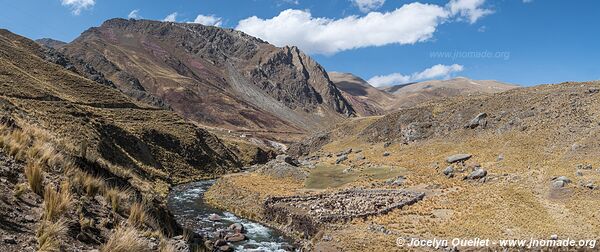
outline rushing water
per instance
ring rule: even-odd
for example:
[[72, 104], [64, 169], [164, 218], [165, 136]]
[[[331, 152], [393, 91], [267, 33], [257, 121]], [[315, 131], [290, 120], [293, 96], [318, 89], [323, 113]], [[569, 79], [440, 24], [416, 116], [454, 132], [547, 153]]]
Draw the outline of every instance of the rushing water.
[[[244, 241], [230, 244], [237, 251], [287, 251], [294, 250], [293, 243], [291, 240], [286, 238], [278, 231], [244, 218], [239, 217], [229, 212], [219, 210], [208, 205], [204, 202], [203, 197], [204, 192], [214, 183], [214, 180], [207, 180], [187, 184], [175, 187], [172, 191], [169, 197], [169, 207], [175, 216], [178, 222], [184, 227], [192, 229], [205, 237], [210, 237], [213, 232], [221, 229], [225, 229], [234, 223], [239, 223], [243, 225], [246, 231], [245, 235], [248, 238]], [[211, 221], [207, 218], [212, 214], [216, 214], [221, 217], [221, 221]]]

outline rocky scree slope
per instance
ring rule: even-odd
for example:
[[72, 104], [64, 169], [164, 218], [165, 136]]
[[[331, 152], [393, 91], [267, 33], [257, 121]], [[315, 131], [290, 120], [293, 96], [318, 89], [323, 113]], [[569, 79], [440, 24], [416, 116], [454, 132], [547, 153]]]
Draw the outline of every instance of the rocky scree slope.
[[328, 122], [335, 121], [354, 114], [353, 109], [330, 80], [325, 70], [317, 63], [295, 47], [278, 48], [258, 39], [237, 31], [201, 25], [138, 20], [111, 19], [97, 27], [85, 31], [79, 38], [60, 48], [60, 52], [77, 62], [88, 64], [117, 86], [119, 90], [143, 101], [146, 96], [157, 97], [161, 103], [166, 104], [183, 117], [191, 119], [206, 125], [224, 127], [236, 130], [302, 133], [320, 128]]

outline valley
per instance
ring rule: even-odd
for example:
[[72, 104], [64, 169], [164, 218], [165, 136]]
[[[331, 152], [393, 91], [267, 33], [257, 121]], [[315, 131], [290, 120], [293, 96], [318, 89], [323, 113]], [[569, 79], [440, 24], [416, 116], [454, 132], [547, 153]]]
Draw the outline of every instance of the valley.
[[[0, 234], [0, 251], [95, 251], [99, 252], [152, 251], [162, 252], [209, 251], [480, 251], [484, 248], [470, 245], [414, 246], [404, 241], [470, 239], [495, 241], [485, 246], [485, 251], [554, 251], [540, 245], [528, 249], [495, 243], [507, 239], [554, 241], [569, 239], [594, 241], [600, 238], [600, 156], [600, 81], [573, 81], [551, 84], [522, 86], [499, 81], [456, 77], [454, 73], [394, 75], [402, 80], [379, 86], [352, 73], [328, 71], [315, 58], [329, 60], [330, 55], [314, 56], [293, 45], [279, 46], [236, 29], [190, 22], [160, 21], [137, 18], [112, 18], [86, 30], [69, 43], [47, 38], [34, 41], [5, 29], [0, 30]], [[596, 247], [570, 246], [563, 251], [595, 251]], [[458, 15], [442, 7], [445, 16]]]

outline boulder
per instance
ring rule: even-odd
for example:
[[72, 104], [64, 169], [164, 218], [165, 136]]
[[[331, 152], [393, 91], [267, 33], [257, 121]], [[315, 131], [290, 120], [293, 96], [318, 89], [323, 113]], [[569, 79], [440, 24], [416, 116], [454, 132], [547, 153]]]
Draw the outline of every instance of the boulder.
[[244, 226], [242, 224], [238, 223], [234, 223], [229, 226], [229, 230], [233, 231], [237, 233], [243, 233], [245, 230]]
[[347, 155], [343, 155], [337, 158], [335, 163], [338, 164], [339, 164], [348, 159], [348, 156]]
[[454, 168], [451, 166], [446, 167], [443, 171], [443, 174], [447, 176], [452, 176], [454, 172]]
[[225, 240], [229, 242], [237, 242], [242, 241], [246, 239], [245, 235], [240, 233], [232, 233], [234, 234], [229, 234], [225, 236]]
[[289, 155], [281, 154], [283, 155], [278, 155], [275, 160], [281, 163], [287, 163], [293, 165], [295, 165], [295, 163], [292, 157], [288, 156]]
[[552, 180], [557, 181], [562, 181], [566, 183], [567, 184], [573, 182], [570, 179], [564, 176], [560, 176], [555, 178]]
[[467, 179], [471, 179], [474, 180], [483, 178], [487, 175], [487, 171], [483, 169], [478, 169], [470, 173], [467, 177]]
[[567, 183], [564, 181], [561, 180], [557, 180], [553, 182], [552, 185], [553, 188], [561, 188], [565, 187]]
[[383, 146], [385, 148], [389, 147], [391, 144], [391, 142], [385, 142]]
[[364, 155], [360, 154], [356, 157], [356, 161], [366, 160], [364, 159], [366, 159]]
[[487, 114], [485, 113], [480, 113], [468, 123], [465, 126], [465, 128], [476, 129], [474, 128], [480, 127], [478, 126], [485, 127], [487, 124], [487, 120], [486, 122]]
[[470, 154], [454, 154], [456, 155], [452, 155], [448, 157], [447, 157], [446, 161], [449, 163], [453, 163], [465, 161], [471, 158], [473, 156]]
[[215, 214], [210, 214], [208, 218], [209, 220], [214, 221], [220, 221], [221, 219], [221, 217], [219, 215]]
[[384, 152], [383, 155], [385, 157], [390, 156], [390, 153], [388, 152]]

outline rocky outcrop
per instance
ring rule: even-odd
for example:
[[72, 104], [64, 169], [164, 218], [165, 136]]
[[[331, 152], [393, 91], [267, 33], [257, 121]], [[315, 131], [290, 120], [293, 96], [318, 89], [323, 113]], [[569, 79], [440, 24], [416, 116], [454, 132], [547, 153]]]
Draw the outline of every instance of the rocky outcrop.
[[153, 105], [159, 102], [166, 104], [176, 112], [185, 117], [207, 125], [237, 129], [282, 132], [303, 132], [318, 129], [331, 122], [354, 115], [354, 111], [330, 80], [325, 70], [317, 63], [295, 47], [278, 48], [258, 39], [237, 31], [194, 24], [174, 23], [140, 20], [113, 19], [105, 22], [102, 26], [89, 29], [73, 42], [61, 47], [61, 51], [75, 62], [80, 61], [90, 65], [115, 84], [117, 88], [130, 96]]

